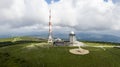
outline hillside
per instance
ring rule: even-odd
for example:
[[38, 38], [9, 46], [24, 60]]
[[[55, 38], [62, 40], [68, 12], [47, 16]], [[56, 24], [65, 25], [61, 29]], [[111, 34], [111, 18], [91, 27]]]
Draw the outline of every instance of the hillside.
[[[75, 48], [79, 48], [77, 47], [66, 47], [68, 46], [60, 47], [54, 47], [48, 44], [47, 44], [45, 39], [42, 39], [30, 37], [17, 37], [19, 38], [14, 38], [0, 39], [0, 45], [4, 45], [5, 42], [8, 45], [2, 46], [0, 48], [0, 67], [120, 67], [120, 63], [119, 65], [120, 59], [120, 49], [118, 48], [114, 48], [115, 44], [104, 43], [100, 43], [84, 42], [84, 44], [89, 45], [86, 47], [81, 47], [90, 51], [90, 53], [86, 55], [74, 55], [70, 53], [69, 54], [69, 49]], [[112, 46], [110, 47], [91, 47], [93, 46]]]
[[[80, 40], [94, 41], [100, 41], [109, 42], [113, 42], [120, 43], [120, 37], [118, 36], [107, 34], [91, 33], [83, 32], [79, 33], [76, 33], [77, 39]], [[48, 35], [47, 32], [40, 33], [40, 34], [36, 32], [37, 33], [33, 32], [35, 33], [23, 35], [24, 36], [31, 36], [38, 37], [47, 38]], [[54, 38], [58, 38], [58, 37], [66, 40], [67, 39], [69, 38], [69, 33], [54, 33]], [[12, 37], [12, 35], [8, 34], [10, 35], [6, 34], [8, 35], [1, 35], [0, 38], [5, 38]], [[22, 35], [21, 35], [21, 36], [22, 36]]]

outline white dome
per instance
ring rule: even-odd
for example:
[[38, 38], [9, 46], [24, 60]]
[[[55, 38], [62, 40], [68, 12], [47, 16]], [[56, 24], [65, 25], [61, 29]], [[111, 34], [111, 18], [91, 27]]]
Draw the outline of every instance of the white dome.
[[75, 34], [74, 31], [71, 31], [70, 35], [71, 34]]

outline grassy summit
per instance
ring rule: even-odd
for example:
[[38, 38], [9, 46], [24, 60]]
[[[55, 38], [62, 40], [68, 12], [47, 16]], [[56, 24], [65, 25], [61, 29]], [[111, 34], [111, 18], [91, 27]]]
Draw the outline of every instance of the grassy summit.
[[[16, 41], [12, 42], [15, 38], [5, 39], [0, 39], [0, 45], [3, 45], [3, 46], [0, 47], [0, 67], [120, 67], [120, 63], [119, 65], [120, 59], [120, 49], [118, 48], [108, 47], [104, 47], [104, 49], [99, 47], [83, 47], [83, 48], [88, 50], [91, 52], [87, 55], [74, 55], [70, 53], [69, 54], [69, 49], [73, 48], [77, 48], [75, 47], [66, 47], [68, 46], [60, 47], [54, 47], [47, 44], [45, 40], [41, 39], [25, 37], [26, 38], [21, 38]], [[95, 43], [83, 42], [89, 46], [99, 46], [103, 45], [107, 46], [111, 45], [110, 46], [116, 45], [114, 44], [99, 43]], [[4, 43], [6, 43], [7, 45], [4, 46]], [[8, 42], [9, 44], [7, 44]]]

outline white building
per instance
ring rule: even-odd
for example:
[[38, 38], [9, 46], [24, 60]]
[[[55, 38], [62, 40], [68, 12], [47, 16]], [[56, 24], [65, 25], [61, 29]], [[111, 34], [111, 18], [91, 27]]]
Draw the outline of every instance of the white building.
[[75, 33], [72, 31], [71, 31], [69, 35], [70, 46], [83, 46], [85, 45], [81, 42], [77, 41]]
[[69, 40], [71, 45], [73, 45], [76, 41], [76, 37], [74, 32], [72, 30], [69, 35]]

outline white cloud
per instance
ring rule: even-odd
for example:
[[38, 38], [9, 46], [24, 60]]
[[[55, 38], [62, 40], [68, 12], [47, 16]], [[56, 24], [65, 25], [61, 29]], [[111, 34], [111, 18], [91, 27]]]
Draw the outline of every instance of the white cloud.
[[[105, 2], [102, 0], [59, 0], [61, 1], [51, 4], [52, 14], [52, 20], [54, 28], [54, 32], [55, 31], [59, 30], [60, 32], [63, 31], [77, 30], [78, 32], [81, 31], [94, 31], [99, 32], [104, 31], [109, 32], [107, 31], [113, 32], [120, 31], [120, 5], [112, 3], [111, 0], [107, 1], [109, 2]], [[47, 31], [48, 26], [47, 28], [49, 17], [48, 19], [49, 13], [49, 5], [44, 1], [46, 0], [4, 0], [0, 0], [0, 31], [2, 31], [2, 33], [7, 33], [7, 31], [15, 32], [22, 31], [20, 32], [35, 31]], [[115, 34], [114, 32], [113, 34]]]

